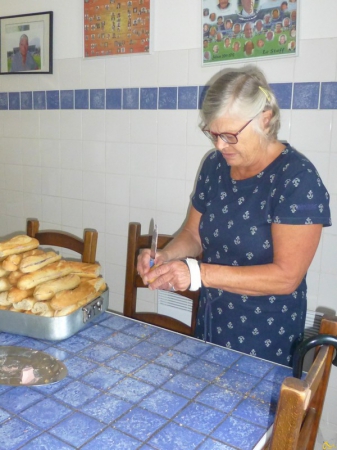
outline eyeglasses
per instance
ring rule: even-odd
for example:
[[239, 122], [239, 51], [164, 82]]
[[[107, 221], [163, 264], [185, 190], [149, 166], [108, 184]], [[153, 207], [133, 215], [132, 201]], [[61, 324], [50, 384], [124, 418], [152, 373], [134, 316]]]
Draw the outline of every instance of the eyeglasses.
[[226, 132], [218, 134], [205, 129], [202, 130], [205, 135], [213, 142], [216, 143], [219, 137], [225, 142], [229, 144], [235, 144], [239, 141], [238, 140], [237, 136], [250, 124], [255, 117], [250, 120], [236, 133], [232, 133]]

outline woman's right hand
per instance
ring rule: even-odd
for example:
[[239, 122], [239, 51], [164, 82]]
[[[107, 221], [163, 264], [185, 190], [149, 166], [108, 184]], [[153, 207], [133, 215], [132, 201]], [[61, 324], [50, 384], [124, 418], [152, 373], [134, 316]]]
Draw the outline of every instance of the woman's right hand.
[[144, 284], [148, 285], [149, 279], [149, 273], [152, 267], [156, 266], [157, 267], [168, 261], [168, 257], [165, 251], [158, 250], [156, 254], [156, 258], [155, 259], [154, 264], [151, 268], [150, 262], [151, 260], [150, 253], [150, 249], [145, 249], [138, 255], [137, 264], [137, 270], [139, 274], [143, 280]]

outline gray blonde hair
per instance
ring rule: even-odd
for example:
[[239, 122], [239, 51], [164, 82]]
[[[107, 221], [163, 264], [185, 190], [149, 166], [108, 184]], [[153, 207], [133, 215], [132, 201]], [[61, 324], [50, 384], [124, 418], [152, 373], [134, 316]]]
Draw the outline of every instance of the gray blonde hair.
[[266, 130], [263, 130], [258, 119], [252, 122], [256, 131], [270, 141], [277, 139], [277, 134], [280, 127], [280, 110], [276, 99], [262, 72], [254, 66], [248, 66], [245, 68], [228, 72], [220, 76], [208, 89], [201, 110], [202, 127], [208, 127], [215, 120], [224, 115], [231, 116], [245, 120], [253, 119], [263, 111], [272, 110], [272, 116]]

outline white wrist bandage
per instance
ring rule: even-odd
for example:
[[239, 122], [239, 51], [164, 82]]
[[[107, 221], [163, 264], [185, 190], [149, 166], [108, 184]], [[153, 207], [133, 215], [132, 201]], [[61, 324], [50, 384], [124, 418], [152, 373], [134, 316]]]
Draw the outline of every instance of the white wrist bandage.
[[201, 277], [200, 268], [197, 260], [195, 259], [190, 258], [186, 258], [186, 262], [188, 266], [190, 273], [191, 283], [189, 289], [191, 291], [196, 291], [200, 288], [202, 284], [201, 281]]

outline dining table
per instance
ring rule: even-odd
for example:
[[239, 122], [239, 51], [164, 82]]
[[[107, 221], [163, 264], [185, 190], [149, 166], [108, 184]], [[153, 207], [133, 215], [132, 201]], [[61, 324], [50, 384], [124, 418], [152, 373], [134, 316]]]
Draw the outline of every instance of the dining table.
[[193, 450], [260, 450], [264, 445], [272, 428], [281, 384], [285, 377], [292, 375], [291, 368], [128, 318], [116, 313], [106, 311], [92, 320], [73, 336], [60, 341], [39, 340], [17, 334], [0, 332], [0, 346], [17, 346], [44, 352], [66, 365], [67, 375], [61, 380], [50, 384], [13, 386], [0, 384], [0, 450], [69, 450], [74, 449], [97, 450], [134, 450]]

